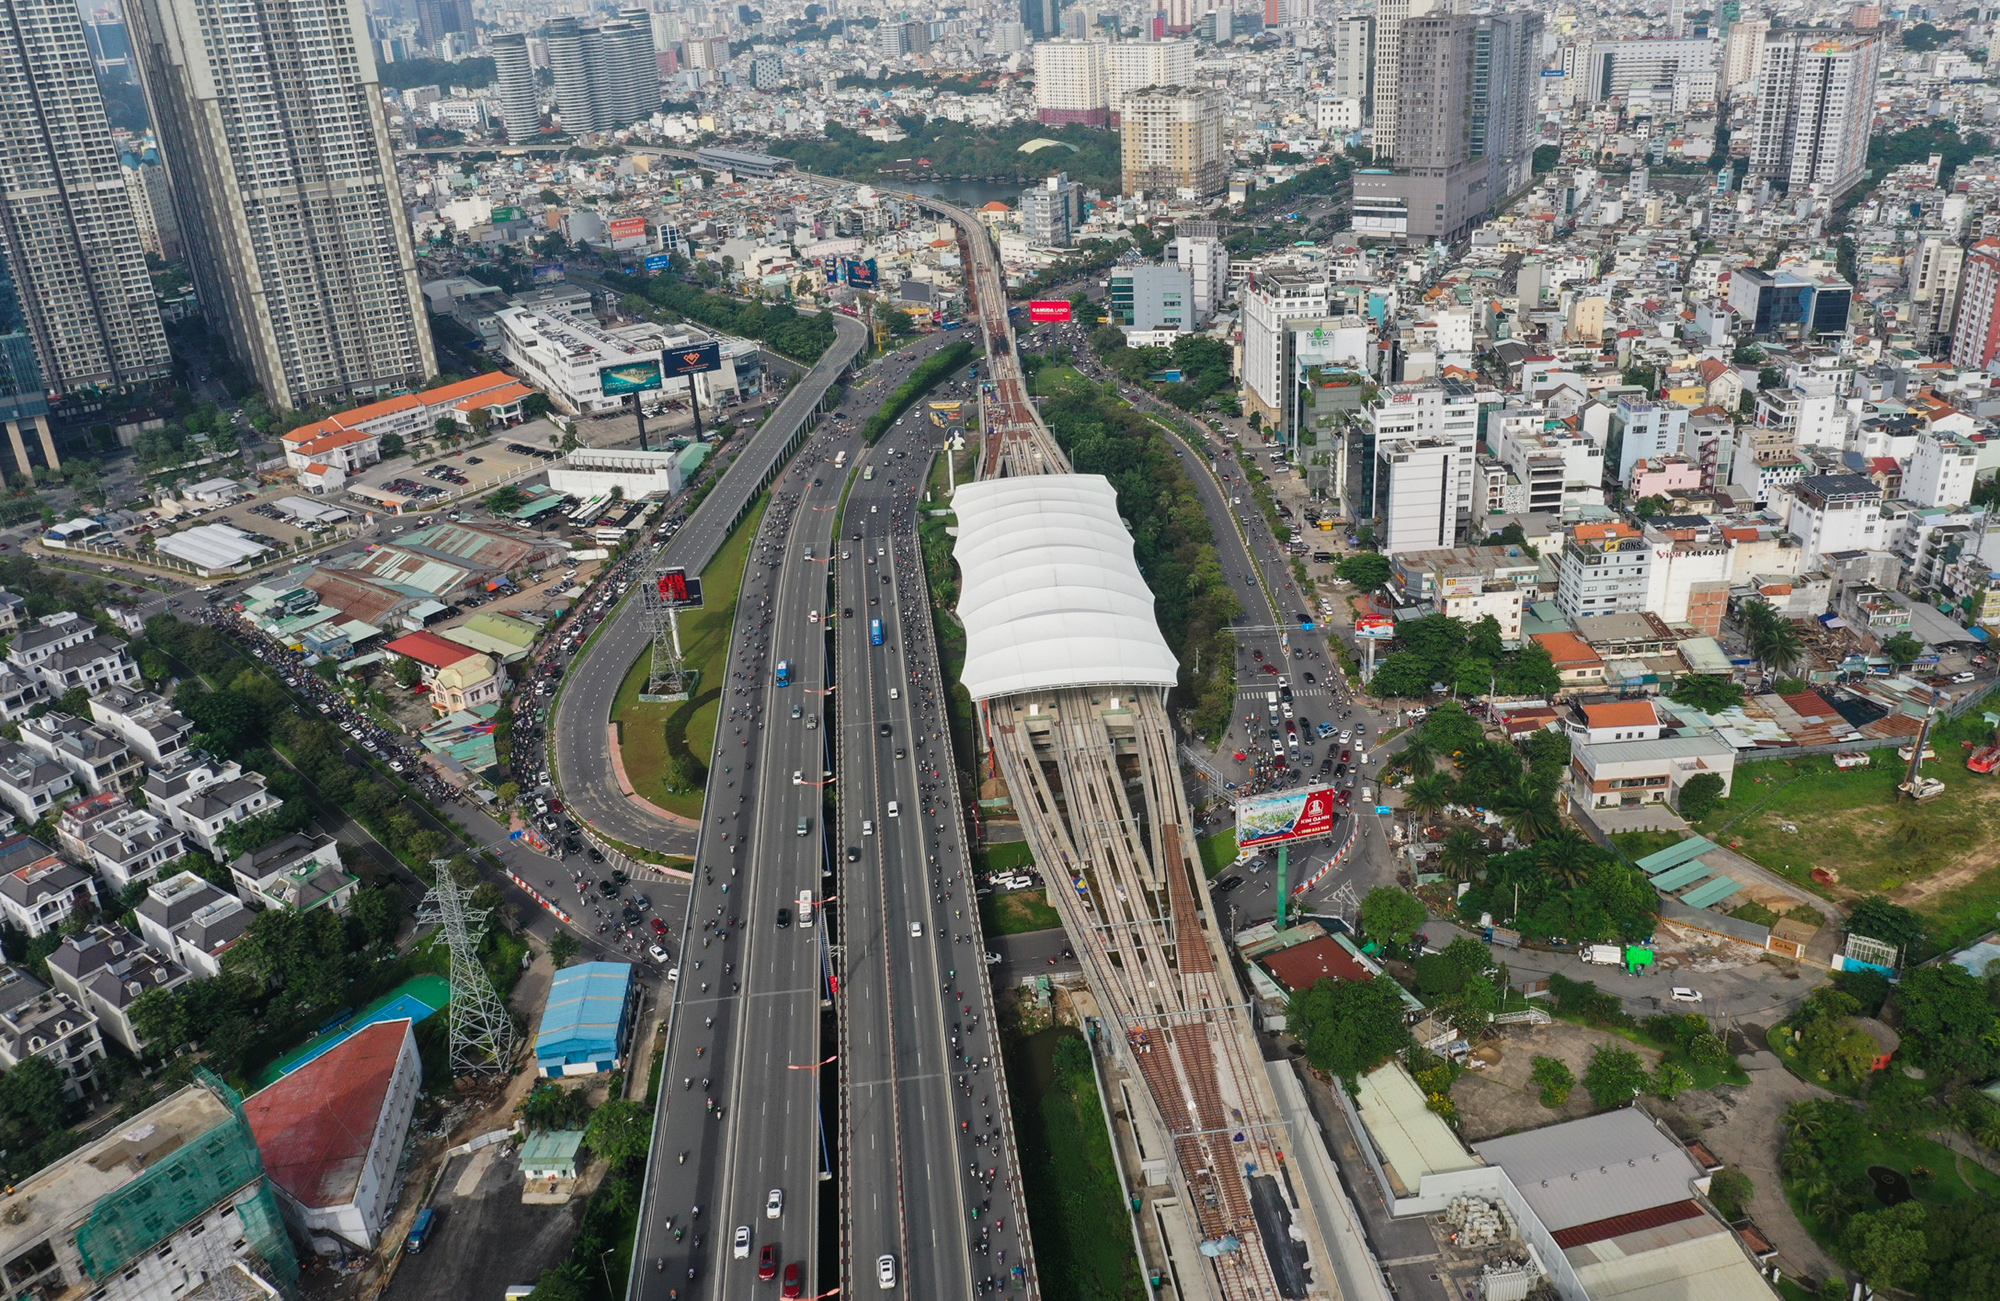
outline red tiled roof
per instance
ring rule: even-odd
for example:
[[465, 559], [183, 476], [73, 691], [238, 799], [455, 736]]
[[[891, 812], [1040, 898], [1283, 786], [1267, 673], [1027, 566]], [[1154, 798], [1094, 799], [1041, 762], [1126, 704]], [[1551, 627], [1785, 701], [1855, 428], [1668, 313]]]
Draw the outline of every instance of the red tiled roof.
[[1262, 961], [1272, 976], [1287, 989], [1295, 992], [1312, 986], [1322, 979], [1364, 980], [1373, 978], [1373, 974], [1349, 952], [1330, 937], [1322, 937], [1265, 956]]
[[1706, 1212], [1692, 1199], [1668, 1203], [1621, 1215], [1573, 1226], [1556, 1232], [1552, 1235], [1557, 1246], [1565, 1250], [1703, 1216]]
[[1576, 634], [1565, 632], [1535, 633], [1532, 638], [1547, 649], [1558, 669], [1602, 664], [1602, 659]]
[[[297, 1201], [308, 1208], [336, 1206], [353, 1197], [405, 1042], [411, 1035], [411, 1021], [404, 1019], [371, 1024], [319, 1057], [246, 1100], [243, 1105], [270, 1179]], [[390, 1135], [387, 1140], [400, 1151], [402, 1135]]]
[[1653, 705], [1648, 701], [1617, 701], [1582, 706], [1587, 722], [1591, 728], [1646, 726], [1656, 725], [1659, 721]]
[[444, 668], [481, 653], [442, 636], [426, 631], [418, 631], [385, 643], [384, 649], [411, 659], [434, 668]]

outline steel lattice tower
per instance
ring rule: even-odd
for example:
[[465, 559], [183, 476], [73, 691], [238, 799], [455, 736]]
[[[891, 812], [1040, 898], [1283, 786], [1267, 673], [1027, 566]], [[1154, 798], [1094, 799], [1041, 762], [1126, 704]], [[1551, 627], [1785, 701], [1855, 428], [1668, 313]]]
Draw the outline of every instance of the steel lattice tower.
[[448, 948], [451, 994], [448, 1014], [450, 1059], [454, 1074], [488, 1070], [505, 1070], [511, 1062], [514, 1044], [514, 1027], [478, 957], [477, 942], [485, 927], [491, 910], [469, 908], [469, 888], [458, 882], [447, 860], [439, 859], [432, 862], [436, 882], [417, 910], [417, 924], [440, 924]]
[[669, 595], [669, 585], [663, 583], [664, 572], [650, 576], [641, 584], [643, 605], [651, 639], [651, 659], [647, 685], [642, 699], [668, 701], [687, 700], [691, 694], [694, 684], [680, 647], [678, 612], [686, 603], [687, 597], [676, 598]]

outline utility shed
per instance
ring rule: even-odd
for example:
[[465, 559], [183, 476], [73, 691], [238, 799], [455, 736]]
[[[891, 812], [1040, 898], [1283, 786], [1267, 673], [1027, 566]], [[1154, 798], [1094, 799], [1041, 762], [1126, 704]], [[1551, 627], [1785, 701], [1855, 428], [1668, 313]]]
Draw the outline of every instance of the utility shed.
[[569, 967], [557, 973], [552, 983], [536, 1039], [535, 1050], [539, 1073], [545, 1077], [583, 1075], [616, 1070], [623, 1066], [639, 994], [630, 963], [592, 962]]

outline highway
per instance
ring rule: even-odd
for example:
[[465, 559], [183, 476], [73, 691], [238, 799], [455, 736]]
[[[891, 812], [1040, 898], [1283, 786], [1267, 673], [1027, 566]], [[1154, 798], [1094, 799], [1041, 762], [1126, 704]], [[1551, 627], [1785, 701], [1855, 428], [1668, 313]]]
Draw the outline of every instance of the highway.
[[[601, 833], [629, 844], [690, 856], [695, 850], [695, 833], [683, 824], [668, 821], [624, 796], [612, 772], [608, 729], [612, 705], [626, 672], [648, 644], [649, 632], [641, 601], [630, 598], [606, 620], [583, 655], [569, 667], [549, 725], [552, 769], [559, 791], [578, 817]], [[852, 318], [835, 313], [836, 341], [793, 387], [760, 429], [750, 432], [744, 451], [660, 552], [657, 567], [682, 567], [697, 575], [724, 542], [750, 501], [770, 482], [816, 414], [823, 398], [866, 345], [866, 326]]]
[[838, 544], [840, 853], [845, 1079], [843, 1288], [869, 1290], [880, 1255], [895, 1255], [908, 1294], [928, 1299], [968, 1298], [1024, 1261], [1023, 1220], [1007, 1179], [1016, 1164], [990, 991], [938, 687], [939, 673], [914, 531], [914, 501], [930, 462], [933, 432], [921, 407], [901, 420], [864, 459], [876, 477], [854, 482]]

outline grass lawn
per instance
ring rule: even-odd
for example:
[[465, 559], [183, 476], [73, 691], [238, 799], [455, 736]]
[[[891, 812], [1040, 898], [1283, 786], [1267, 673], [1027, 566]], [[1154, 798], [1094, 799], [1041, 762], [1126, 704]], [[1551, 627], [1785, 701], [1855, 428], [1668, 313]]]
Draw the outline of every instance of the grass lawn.
[[1034, 857], [1031, 846], [1025, 841], [1009, 841], [990, 844], [983, 850], [975, 852], [975, 864], [978, 871], [1010, 871], [1014, 869], [1033, 867]]
[[712, 753], [726, 670], [728, 646], [747, 556], [769, 497], [757, 503], [702, 572], [705, 608], [684, 614], [681, 621], [682, 646], [688, 661], [700, 674], [693, 700], [673, 703], [643, 703], [638, 699], [650, 671], [650, 650], [643, 652], [627, 672], [613, 706], [612, 720], [620, 726], [622, 756], [628, 777], [638, 795], [673, 813], [699, 819], [703, 804], [703, 791], [670, 791], [664, 782], [671, 734], [684, 734], [686, 747], [706, 765]]
[[[1842, 1159], [1828, 1169], [1835, 1184], [1844, 1186], [1855, 1180], [1865, 1180], [1869, 1166], [1886, 1166], [1907, 1175], [1916, 1167], [1926, 1167], [1934, 1173], [1929, 1184], [1910, 1183], [1914, 1199], [1934, 1205], [1952, 1205], [1972, 1198], [1989, 1199], [2000, 1197], [2000, 1177], [1976, 1162], [1966, 1159], [1939, 1143], [1919, 1136], [1886, 1136], [1865, 1130], [1861, 1141], [1842, 1152]], [[1824, 1245], [1832, 1242], [1824, 1227], [1808, 1212], [1795, 1192], [1795, 1181], [1787, 1181], [1786, 1193], [1805, 1228]], [[1881, 1209], [1875, 1198], [1866, 1199], [1863, 1209]]]
[[1060, 927], [1060, 917], [1038, 892], [1032, 890], [984, 896], [980, 903], [982, 924], [985, 934], [1012, 935]]
[[1633, 1044], [1660, 1054], [1662, 1062], [1673, 1062], [1685, 1068], [1693, 1078], [1697, 1089], [1710, 1089], [1722, 1083], [1743, 1086], [1750, 1084], [1749, 1075], [1732, 1056], [1727, 1067], [1719, 1068], [1696, 1063], [1688, 1054], [1678, 1048], [1654, 1040], [1638, 1028], [1602, 1024], [1574, 1014], [1554, 1013], [1557, 1019], [1620, 1037]]
[[1239, 852], [1236, 829], [1231, 827], [1197, 838], [1197, 847], [1206, 877], [1212, 879], [1234, 862]]
[[[1946, 948], [1987, 929], [2000, 902], [2000, 866], [1990, 848], [2000, 841], [2000, 780], [1968, 772], [1964, 765], [1965, 742], [1985, 742], [1991, 731], [1977, 715], [1940, 728], [1931, 743], [1938, 757], [1923, 770], [1946, 784], [1946, 794], [1928, 804], [1914, 805], [1896, 798], [1904, 766], [1892, 750], [1875, 750], [1868, 768], [1839, 770], [1824, 756], [1740, 765], [1731, 795], [1696, 830], [1788, 879], [1829, 898], [1848, 901], [1877, 892], [1926, 916], [1935, 945]], [[1641, 834], [1617, 837], [1620, 847], [1636, 857], [1673, 842], [1673, 837]], [[1824, 868], [1837, 878], [1831, 886], [1811, 879], [1812, 869]]]
[[1792, 1074], [1817, 1086], [1849, 1098], [1859, 1099], [1862, 1095], [1861, 1088], [1842, 1079], [1817, 1077], [1808, 1074], [1793, 1044], [1790, 1029], [1782, 1024], [1776, 1024], [1767, 1031], [1766, 1044]]

